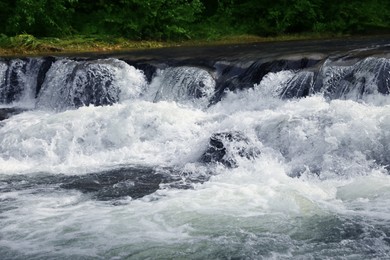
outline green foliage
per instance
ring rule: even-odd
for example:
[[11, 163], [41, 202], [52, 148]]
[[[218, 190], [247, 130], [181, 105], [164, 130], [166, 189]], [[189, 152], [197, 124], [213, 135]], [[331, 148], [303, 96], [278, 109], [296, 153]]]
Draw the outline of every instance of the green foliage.
[[323, 30], [347, 32], [360, 32], [369, 31], [376, 27], [389, 28], [390, 14], [390, 5], [389, 1], [383, 0], [378, 0], [360, 1], [356, 0], [344, 1], [338, 1], [332, 0], [329, 3], [329, 7], [324, 12], [324, 16], [328, 19], [321, 21]]
[[38, 40], [33, 36], [29, 34], [21, 34], [10, 38], [10, 42], [12, 47], [18, 47], [31, 48], [31, 49], [35, 48], [40, 45], [39, 44]]
[[295, 33], [317, 32], [326, 33], [356, 33], [390, 31], [390, 1], [385, 0], [235, 0], [0, 0], [0, 32], [9, 36], [19, 35], [50, 36], [62, 36], [78, 34], [91, 35], [113, 35], [138, 40], [148, 39], [163, 40], [177, 40], [195, 38], [211, 39], [223, 36], [242, 34], [251, 34], [265, 36]]
[[[191, 24], [196, 21], [197, 15], [201, 13], [203, 9], [202, 3], [198, 0], [134, 0], [106, 1], [101, 0], [95, 7], [94, 11], [90, 16], [94, 18], [89, 21], [79, 21], [84, 24], [83, 30], [87, 32], [100, 33], [108, 33], [119, 34], [134, 39], [161, 39], [168, 40], [182, 38], [191, 38]], [[83, 10], [86, 13], [90, 10]]]
[[313, 25], [321, 16], [319, 5], [320, 1], [298, 0], [294, 0], [290, 1], [284, 1], [280, 3], [276, 2], [275, 6], [272, 8], [270, 10], [266, 16], [267, 27], [272, 29], [271, 25], [274, 24], [273, 32], [278, 34], [288, 32], [302, 32], [311, 31]]
[[10, 38], [4, 34], [0, 34], [0, 44], [1, 48], [2, 46], [6, 46], [4, 47], [10, 46]]
[[10, 34], [29, 33], [37, 36], [56, 35], [62, 35], [70, 33], [71, 29], [70, 23], [73, 12], [71, 5], [77, 2], [77, 0], [15, 0], [13, 6], [12, 11], [6, 23], [6, 31]]
[[7, 23], [8, 19], [10, 16], [11, 11], [14, 7], [13, 2], [11, 1], [0, 1], [0, 24], [2, 25], [3, 29], [3, 31], [0, 31], [2, 33], [4, 33], [4, 25]]

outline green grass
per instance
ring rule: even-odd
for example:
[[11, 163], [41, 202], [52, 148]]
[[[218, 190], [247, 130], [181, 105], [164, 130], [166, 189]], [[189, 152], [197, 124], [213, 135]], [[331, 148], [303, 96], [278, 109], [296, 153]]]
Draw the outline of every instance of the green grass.
[[94, 52], [105, 52], [129, 49], [134, 49], [157, 48], [165, 46], [169, 44], [155, 41], [131, 41], [120, 37], [98, 36], [91, 36], [77, 35], [68, 37], [56, 38], [37, 38], [28, 34], [22, 34], [14, 37], [7, 37], [3, 35], [0, 35], [0, 56], [38, 55], [62, 53]]
[[193, 46], [216, 45], [244, 43], [264, 42], [273, 41], [305, 40], [310, 39], [321, 39], [335, 37], [335, 35], [327, 34], [302, 34], [284, 35], [273, 37], [262, 37], [251, 35], [234, 35], [215, 38], [211, 40], [205, 39], [178, 41], [135, 41], [126, 39], [122, 37], [74, 35], [73, 36], [58, 38], [37, 38], [28, 34], [23, 34], [12, 37], [8, 37], [4, 35], [0, 35], [0, 56], [23, 56], [50, 55], [72, 53], [101, 52], [107, 52], [128, 50], [183, 46]]

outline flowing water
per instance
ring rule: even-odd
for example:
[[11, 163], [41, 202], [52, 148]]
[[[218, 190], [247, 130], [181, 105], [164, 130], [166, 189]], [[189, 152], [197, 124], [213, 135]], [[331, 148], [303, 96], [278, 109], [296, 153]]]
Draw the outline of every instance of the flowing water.
[[66, 58], [41, 58], [0, 60], [0, 92], [1, 110], [5, 118], [0, 124], [0, 259], [294, 259], [382, 259], [390, 257], [390, 66], [390, 60], [385, 56], [372, 55], [358, 58], [324, 58], [294, 66], [278, 62], [276, 67], [268, 62], [243, 64], [216, 62], [213, 68], [186, 64], [157, 66], [151, 76], [120, 59], [81, 60]]

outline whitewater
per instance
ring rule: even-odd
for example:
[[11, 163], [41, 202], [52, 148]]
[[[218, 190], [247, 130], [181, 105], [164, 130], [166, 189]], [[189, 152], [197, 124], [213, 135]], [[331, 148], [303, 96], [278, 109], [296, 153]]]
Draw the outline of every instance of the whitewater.
[[[62, 57], [51, 59], [48, 65], [44, 58], [0, 60], [0, 110], [17, 109], [0, 122], [0, 259], [331, 259], [382, 259], [390, 257], [390, 95], [390, 61], [387, 55], [371, 55], [362, 57], [344, 58], [320, 58], [318, 62], [300, 67], [266, 71], [258, 81], [240, 81], [239, 76], [251, 71], [242, 64], [235, 76], [229, 71], [184, 64], [158, 66], [150, 78], [145, 71], [116, 58], [81, 60]], [[221, 90], [221, 80], [230, 82]]]

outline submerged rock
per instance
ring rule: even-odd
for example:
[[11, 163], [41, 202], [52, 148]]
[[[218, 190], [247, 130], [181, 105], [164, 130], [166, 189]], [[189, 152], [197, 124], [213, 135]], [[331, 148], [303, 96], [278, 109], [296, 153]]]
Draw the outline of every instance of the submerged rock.
[[95, 198], [101, 200], [109, 200], [121, 197], [129, 196], [133, 199], [137, 199], [153, 193], [159, 189], [159, 185], [163, 182], [164, 179], [162, 174], [157, 172], [151, 168], [125, 168], [99, 173], [95, 173], [79, 176], [74, 176], [70, 179], [66, 181], [59, 187], [66, 189], [75, 189], [85, 193], [93, 193]]
[[202, 183], [208, 180], [209, 176], [205, 176], [194, 173], [185, 173], [171, 168], [167, 169], [157, 169], [150, 167], [144, 167], [127, 167], [83, 175], [68, 176], [57, 179], [61, 182], [60, 187], [64, 189], [74, 189], [86, 193], [91, 194], [94, 199], [107, 201], [124, 197], [130, 197], [133, 199], [138, 199], [151, 194], [160, 189], [168, 188], [183, 189], [191, 189], [193, 183]]
[[127, 197], [131, 197], [131, 199], [138, 199], [151, 194], [160, 189], [191, 189], [195, 183], [203, 183], [209, 179], [210, 175], [194, 172], [185, 172], [171, 168], [158, 168], [139, 166], [132, 166], [97, 172], [81, 175], [76, 175], [52, 174], [40, 173], [29, 175], [15, 175], [0, 179], [0, 192], [10, 192], [29, 189], [34, 190], [48, 190], [57, 189], [76, 190], [88, 195], [93, 199], [104, 201], [116, 200]]
[[238, 156], [249, 159], [252, 159], [256, 157], [260, 154], [260, 150], [251, 143], [250, 139], [240, 132], [236, 131], [230, 132], [222, 132], [213, 134], [210, 138], [209, 144], [207, 149], [200, 159], [201, 163], [220, 163], [229, 168], [237, 167], [238, 163], [235, 157]]

